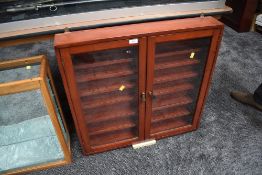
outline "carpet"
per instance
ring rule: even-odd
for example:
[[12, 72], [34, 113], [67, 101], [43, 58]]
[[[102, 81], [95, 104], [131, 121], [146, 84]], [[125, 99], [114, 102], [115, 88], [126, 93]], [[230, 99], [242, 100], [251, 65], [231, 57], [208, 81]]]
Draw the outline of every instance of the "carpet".
[[[129, 147], [89, 156], [82, 156], [81, 149], [76, 134], [72, 134], [72, 145], [73, 163], [69, 165], [42, 171], [30, 173], [30, 175], [98, 175], [137, 175], [135, 174], [148, 175], [195, 174], [204, 174], [208, 175], [212, 174], [247, 174], [258, 175], [262, 174], [262, 113], [252, 108], [243, 105], [231, 99], [229, 95], [230, 90], [240, 90], [253, 92], [262, 81], [262, 36], [256, 32], [242, 33], [237, 33], [230, 28], [226, 27], [215, 70], [211, 86], [202, 117], [200, 127], [197, 131], [160, 140], [155, 145], [136, 150]], [[40, 44], [44, 45], [45, 41]], [[46, 43], [51, 47], [50, 43]]]

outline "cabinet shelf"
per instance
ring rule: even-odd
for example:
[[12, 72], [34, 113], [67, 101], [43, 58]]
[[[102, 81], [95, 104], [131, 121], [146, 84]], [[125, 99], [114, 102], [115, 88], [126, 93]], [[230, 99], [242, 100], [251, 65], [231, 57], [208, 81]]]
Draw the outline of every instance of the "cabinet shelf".
[[125, 96], [111, 97], [110, 97], [106, 99], [100, 100], [102, 99], [95, 100], [89, 101], [91, 102], [84, 101], [83, 104], [84, 109], [90, 109], [100, 107], [111, 105], [115, 105], [116, 104], [130, 102], [134, 100], [135, 98], [134, 96], [126, 95]]
[[136, 123], [130, 120], [119, 120], [117, 121], [109, 122], [103, 125], [99, 123], [94, 125], [94, 127], [91, 123], [89, 126], [89, 135], [92, 136], [101, 134], [115, 131], [122, 130], [130, 128], [136, 127]]
[[169, 87], [156, 88], [154, 91], [154, 95], [158, 96], [163, 95], [174, 93], [177, 93], [178, 92], [192, 90], [194, 87], [194, 85], [190, 83], [185, 83], [180, 85]]
[[187, 72], [182, 72], [174, 74], [171, 74], [159, 76], [154, 79], [154, 82], [155, 84], [162, 83], [170, 81], [174, 81], [177, 80], [190, 78], [197, 77], [198, 75], [198, 73], [193, 71], [185, 71]]
[[156, 110], [162, 109], [168, 107], [172, 106], [172, 107], [176, 106], [180, 106], [191, 103], [194, 101], [189, 97], [185, 97], [187, 96], [183, 97], [171, 98], [164, 100], [163, 100], [160, 102], [153, 103], [153, 111]]
[[137, 135], [137, 133], [136, 128], [132, 128], [128, 129], [120, 130], [109, 133], [97, 135], [94, 135], [90, 136], [91, 141], [92, 139], [91, 145], [94, 146], [98, 146], [107, 144], [112, 143], [118, 142], [119, 141], [128, 140], [133, 139], [131, 140], [136, 140], [138, 139], [136, 135]]
[[166, 112], [166, 113], [154, 116], [153, 117], [152, 122], [154, 123], [169, 119], [174, 118], [185, 116], [186, 116], [190, 114], [190, 110], [189, 112], [188, 110], [184, 108], [179, 108], [181, 109], [178, 109], [174, 112]]
[[116, 120], [124, 118], [131, 116], [135, 116], [136, 114], [137, 113], [133, 110], [129, 109], [122, 110], [124, 109], [119, 109], [117, 112], [113, 111], [100, 112], [100, 113], [86, 116], [87, 123], [96, 123], [108, 121], [112, 120]]
[[156, 70], [160, 70], [164, 69], [173, 68], [184, 66], [198, 64], [201, 62], [198, 60], [189, 60], [185, 59], [183, 60], [168, 62], [160, 63], [156, 64], [155, 69]]
[[100, 61], [92, 63], [88, 63], [78, 64], [75, 65], [75, 69], [78, 70], [83, 70], [93, 68], [105, 66], [108, 66], [116, 64], [121, 64], [132, 63], [134, 59], [132, 58], [124, 58], [122, 59], [116, 59], [112, 60]]
[[84, 83], [88, 81], [98, 80], [103, 79], [113, 78], [122, 77], [135, 74], [137, 73], [133, 70], [125, 70], [123, 71], [113, 71], [103, 72], [92, 74], [83, 74], [77, 75], [77, 82], [80, 83]]
[[191, 125], [191, 118], [193, 117], [189, 116], [185, 116], [183, 117], [177, 118], [161, 121], [162, 122], [153, 123], [151, 127], [151, 132], [152, 134], [161, 132], [171, 130], [182, 127]]
[[176, 51], [170, 51], [162, 53], [158, 53], [155, 55], [156, 59], [160, 59], [164, 57], [170, 57], [174, 56], [187, 54], [190, 55], [190, 53], [195, 52], [195, 53], [199, 51], [200, 49], [197, 48], [195, 49], [180, 50]]
[[96, 95], [100, 94], [113, 92], [115, 91], [119, 91], [119, 89], [123, 84], [125, 88], [125, 90], [129, 90], [130, 89], [135, 88], [135, 83], [130, 83], [126, 82], [128, 83], [123, 83], [119, 84], [109, 85], [101, 87], [98, 85], [99, 86], [92, 88], [94, 89], [89, 88], [86, 90], [87, 89], [80, 90], [80, 96], [83, 97], [87, 96]]

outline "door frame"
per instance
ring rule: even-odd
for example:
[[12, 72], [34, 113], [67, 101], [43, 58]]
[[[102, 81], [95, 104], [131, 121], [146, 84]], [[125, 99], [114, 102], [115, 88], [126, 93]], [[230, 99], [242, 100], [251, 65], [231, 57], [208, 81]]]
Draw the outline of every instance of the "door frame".
[[[196, 130], [199, 126], [200, 121], [200, 117], [202, 113], [206, 97], [207, 97], [209, 87], [217, 56], [223, 31], [223, 28], [219, 29], [211, 29], [191, 31], [186, 32], [169, 34], [165, 35], [161, 35], [148, 37], [147, 70], [147, 82], [146, 93], [148, 96], [146, 103], [146, 107], [145, 130], [145, 138], [148, 139], [152, 138], [157, 139], [174, 135], [180, 134], [191, 131]], [[192, 125], [189, 125], [157, 133], [154, 134], [150, 134], [152, 113], [152, 96], [148, 94], [153, 91], [154, 72], [155, 56], [155, 48], [157, 43], [185, 40], [192, 39], [204, 38], [205, 37], [211, 37], [211, 42], [208, 55], [207, 57], [207, 61], [205, 66], [201, 84], [200, 86], [194, 114], [193, 119]]]
[[[146, 50], [147, 42], [146, 37], [141, 37], [139, 38], [133, 37], [129, 39], [111, 41], [81, 46], [72, 47], [63, 49], [60, 49], [58, 60], [60, 72], [62, 73], [62, 77], [64, 82], [68, 100], [69, 102], [77, 132], [81, 145], [82, 145], [84, 154], [88, 155], [108, 150], [109, 149], [114, 149], [120, 147], [126, 146], [138, 141], [144, 140], [145, 136], [144, 130], [145, 108], [145, 102], [142, 102], [142, 98], [140, 94], [145, 91], [146, 85], [146, 56], [147, 48]], [[113, 49], [127, 47], [130, 46], [139, 46], [138, 61], [138, 96], [138, 114], [139, 112], [138, 121], [138, 137], [117, 142], [96, 146], [94, 147], [90, 146], [90, 140], [88, 134], [88, 129], [85, 123], [84, 114], [81, 105], [80, 97], [75, 77], [71, 55], [76, 54]], [[138, 39], [138, 43], [130, 43], [130, 40], [134, 39]]]

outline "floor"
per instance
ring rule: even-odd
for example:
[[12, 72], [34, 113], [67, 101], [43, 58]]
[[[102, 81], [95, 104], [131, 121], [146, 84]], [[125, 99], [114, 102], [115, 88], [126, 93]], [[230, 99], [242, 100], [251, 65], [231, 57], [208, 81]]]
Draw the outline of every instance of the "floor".
[[211, 87], [205, 108], [203, 114], [200, 127], [197, 131], [161, 140], [152, 146], [136, 150], [134, 150], [130, 147], [107, 152], [90, 156], [83, 156], [81, 153], [81, 148], [75, 133], [72, 137], [73, 164], [57, 168], [31, 173], [31, 175], [43, 175], [47, 174], [60, 175], [101, 175], [136, 175], [134, 174], [149, 175], [194, 174], [245, 174], [260, 175], [262, 171], [262, 113], [252, 108], [247, 107], [232, 100], [229, 95], [229, 92], [234, 89], [253, 92], [262, 81], [262, 35], [252, 32], [239, 34], [227, 27], [226, 27]]

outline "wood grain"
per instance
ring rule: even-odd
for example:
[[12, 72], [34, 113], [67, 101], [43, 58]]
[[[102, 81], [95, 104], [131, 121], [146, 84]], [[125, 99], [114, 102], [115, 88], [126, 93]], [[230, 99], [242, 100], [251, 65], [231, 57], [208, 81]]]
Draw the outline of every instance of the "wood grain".
[[16, 93], [28, 91], [33, 90], [39, 89], [40, 87], [40, 82], [41, 78], [37, 77], [39, 78], [36, 78], [25, 80], [16, 81], [12, 82], [4, 83], [0, 83], [0, 95], [6, 95]]
[[[135, 142], [150, 138], [155, 138], [157, 139], [194, 130], [199, 122], [200, 117], [207, 91], [207, 87], [210, 82], [211, 72], [210, 68], [214, 66], [214, 56], [217, 56], [218, 51], [216, 46], [219, 45], [221, 37], [217, 32], [223, 31], [223, 24], [211, 17], [197, 18], [178, 20], [143, 23], [103, 28], [55, 35], [55, 45], [58, 56], [58, 61], [60, 69], [75, 123], [82, 147], [84, 148], [84, 154], [88, 155], [129, 145]], [[201, 39], [203, 38], [212, 38], [212, 43], [210, 47], [204, 42], [206, 50], [193, 44], [172, 50], [173, 45], [167, 46], [173, 51], [167, 52], [161, 49], [161, 53], [156, 54], [156, 44], [168, 42]], [[113, 49], [121, 49], [128, 47], [139, 47], [138, 69], [133, 69], [129, 66], [134, 60], [121, 54], [105, 56], [102, 52]], [[208, 53], [207, 63], [203, 63], [198, 59], [188, 59], [193, 52], [200, 57], [202, 52]], [[204, 77], [200, 85], [201, 91], [195, 90], [200, 87], [195, 87], [193, 79], [200, 78], [204, 73]], [[125, 84], [125, 92], [119, 97], [116, 90], [121, 83]], [[197, 97], [196, 111], [189, 110], [195, 102], [191, 94], [191, 90]], [[91, 54], [100, 52], [100, 57], [99, 61], [92, 60], [98, 57]], [[139, 42], [135, 44], [130, 44], [129, 40], [137, 38]], [[199, 66], [204, 64], [205, 69], [201, 72], [197, 71]], [[132, 91], [138, 87], [137, 97]], [[145, 102], [141, 94], [145, 93]], [[138, 82], [132, 83], [138, 77]], [[91, 61], [83, 61], [90, 59], [91, 57]], [[134, 109], [138, 110], [137, 114]], [[173, 61], [175, 57], [177, 61]], [[156, 96], [157, 100], [153, 100]]]
[[[56, 48], [61, 48], [77, 46], [90, 44], [99, 43], [112, 40], [126, 39], [128, 38], [132, 39], [133, 37], [136, 38], [147, 35], [147, 36], [168, 34], [172, 34], [173, 32], [177, 33], [189, 31], [201, 30], [198, 34], [207, 34], [202, 30], [209, 29], [218, 27], [223, 24], [211, 17], [205, 17], [203, 18], [193, 18], [154, 22], [135, 24], [126, 25], [115, 27], [109, 27], [87, 30], [80, 31], [74, 32], [68, 32], [63, 34], [59, 34], [55, 35], [55, 40], [54, 44]], [[195, 35], [196, 38], [199, 35]]]
[[36, 63], [39, 63], [39, 65], [41, 61], [44, 57], [45, 56], [41, 55], [39, 56], [38, 56], [26, 58], [13, 59], [6, 61], [1, 61], [0, 64], [0, 69], [16, 68], [17, 67], [24, 66]]

